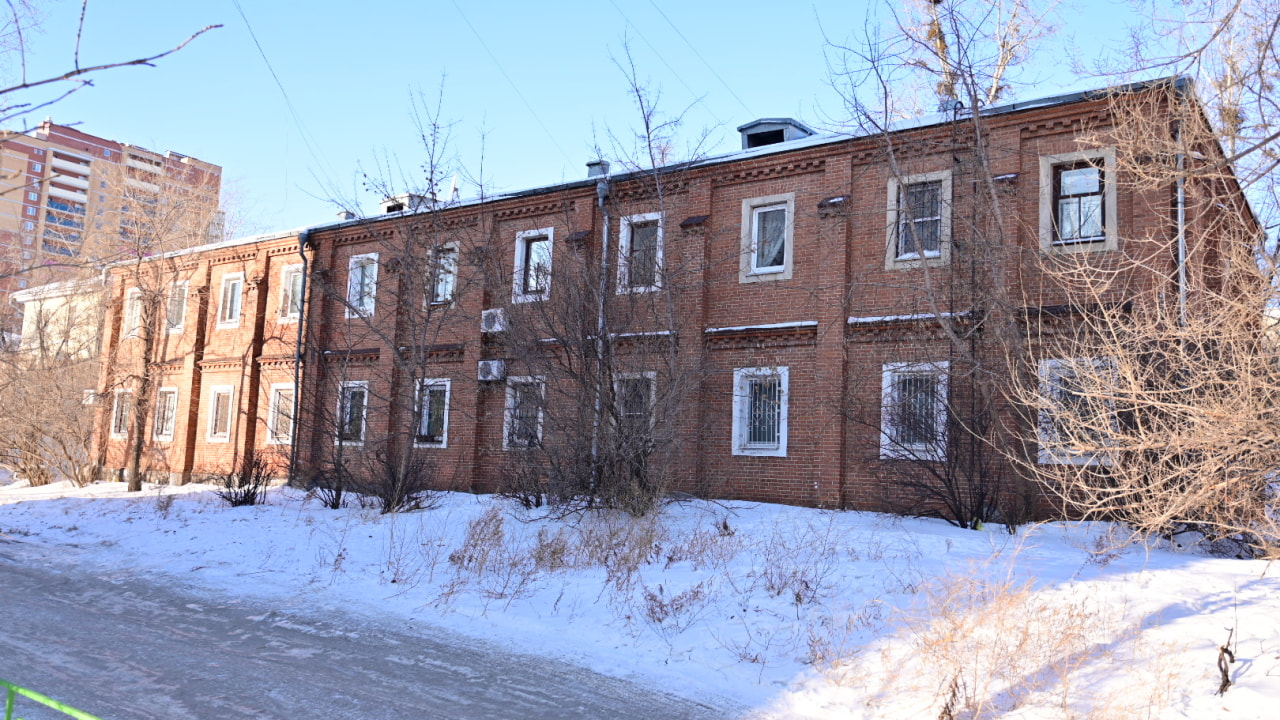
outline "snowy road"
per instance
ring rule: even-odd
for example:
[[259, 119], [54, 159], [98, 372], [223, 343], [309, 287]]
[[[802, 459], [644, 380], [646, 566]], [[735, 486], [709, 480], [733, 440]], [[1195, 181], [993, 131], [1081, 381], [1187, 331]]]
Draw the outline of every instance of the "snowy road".
[[[0, 539], [0, 678], [37, 690], [108, 720], [165, 720], [251, 718], [521, 718], [725, 718], [735, 713], [711, 708], [556, 661], [512, 654], [432, 628], [391, 628], [333, 609], [310, 613], [283, 612], [235, 598], [193, 594], [132, 575], [78, 568], [70, 562], [76, 551]], [[29, 720], [66, 717], [21, 705], [20, 715]]]

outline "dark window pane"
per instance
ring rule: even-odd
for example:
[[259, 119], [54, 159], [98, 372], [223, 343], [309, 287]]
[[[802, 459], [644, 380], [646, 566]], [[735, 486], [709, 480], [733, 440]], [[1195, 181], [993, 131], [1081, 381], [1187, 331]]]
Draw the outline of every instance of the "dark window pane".
[[629, 285], [633, 287], [649, 287], [655, 285], [657, 273], [657, 254], [658, 226], [656, 222], [650, 222], [630, 225], [630, 245], [627, 261]]

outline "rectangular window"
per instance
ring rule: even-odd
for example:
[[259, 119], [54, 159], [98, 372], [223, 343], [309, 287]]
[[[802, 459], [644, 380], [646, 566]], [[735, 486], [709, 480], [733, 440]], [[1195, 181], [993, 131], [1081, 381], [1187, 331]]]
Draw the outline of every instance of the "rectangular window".
[[1040, 160], [1040, 243], [1043, 250], [1057, 252], [1086, 252], [1100, 250], [1113, 250], [1117, 248], [1117, 191], [1115, 177], [1115, 148], [1101, 148], [1096, 150], [1041, 156]]
[[449, 379], [419, 379], [417, 388], [414, 441], [417, 446], [447, 447], [448, 414], [450, 383]]
[[364, 443], [366, 426], [368, 391], [366, 381], [343, 381], [339, 390], [337, 443], [357, 445]]
[[174, 388], [160, 388], [157, 394], [153, 428], [154, 440], [173, 440], [177, 408], [178, 390]]
[[30, 231], [34, 230], [34, 223], [31, 221], [24, 221], [23, 227], [25, 231]]
[[941, 248], [942, 186], [941, 181], [929, 181], [902, 186], [899, 191], [898, 206], [898, 259], [914, 259], [939, 256]]
[[279, 320], [297, 320], [300, 316], [301, 312], [303, 289], [303, 265], [287, 265], [282, 272], [282, 283], [281, 300], [279, 310]]
[[140, 289], [134, 288], [126, 292], [125, 307], [122, 330], [125, 337], [134, 337], [140, 333], [142, 322], [142, 295]]
[[888, 212], [886, 270], [920, 267], [923, 262], [931, 266], [947, 264], [950, 260], [952, 180], [951, 171], [946, 170], [901, 177], [890, 178], [888, 185]]
[[349, 259], [348, 270], [349, 269], [346, 302], [346, 318], [369, 317], [374, 314], [378, 269], [378, 253], [371, 253], [353, 256]]
[[39, 198], [38, 193], [34, 192], [28, 192], [28, 199], [31, 201], [38, 202]]
[[1112, 364], [1106, 360], [1084, 358], [1071, 360], [1049, 359], [1040, 361], [1041, 404], [1037, 417], [1038, 461], [1043, 464], [1068, 464], [1079, 465], [1106, 464], [1107, 459], [1103, 453], [1117, 428], [1114, 402], [1104, 386], [1114, 383]]
[[653, 423], [653, 408], [655, 396], [655, 373], [647, 372], [638, 374], [621, 374], [616, 381], [615, 386], [618, 419], [621, 433], [626, 437], [644, 439], [650, 436]]
[[233, 410], [233, 386], [210, 386], [210, 401], [208, 419], [208, 441], [213, 442], [227, 442], [230, 438]]
[[517, 233], [516, 246], [515, 271], [513, 285], [513, 302], [526, 302], [546, 299], [550, 289], [554, 231], [553, 227]]
[[25, 211], [27, 215], [33, 216], [37, 215], [38, 211], [36, 207], [31, 206], [27, 206]]
[[757, 207], [753, 211], [753, 244], [754, 248], [752, 270], [758, 272], [776, 272], [784, 267], [786, 258], [785, 231], [787, 220], [786, 206]]
[[291, 442], [294, 422], [295, 402], [295, 392], [293, 384], [273, 384], [270, 388], [270, 392], [267, 422], [267, 444], [287, 444]]
[[186, 282], [178, 282], [171, 286], [166, 309], [166, 323], [168, 332], [174, 333], [182, 331], [185, 319], [187, 300], [188, 286]]
[[622, 218], [620, 235], [618, 292], [628, 292], [650, 290], [659, 287], [663, 252], [663, 230], [659, 213], [650, 213]]
[[222, 279], [218, 318], [217, 323], [219, 327], [239, 327], [243, 296], [244, 275], [241, 271], [224, 275]]
[[788, 440], [789, 367], [735, 368], [733, 400], [733, 455], [786, 457]]
[[1104, 197], [1104, 185], [1103, 170], [1087, 163], [1055, 165], [1054, 172], [1055, 224], [1055, 243], [1094, 242], [1105, 239], [1103, 215]]
[[742, 203], [742, 250], [739, 281], [743, 283], [791, 279], [794, 262], [794, 193], [746, 199]]
[[940, 461], [946, 458], [947, 426], [947, 395], [949, 362], [944, 361], [936, 363], [892, 363], [884, 365], [882, 381], [881, 458]]
[[544, 395], [545, 386], [542, 377], [512, 377], [507, 380], [504, 431], [504, 449], [525, 449], [537, 447], [541, 445]]
[[110, 435], [116, 439], [123, 439], [128, 435], [132, 411], [132, 392], [125, 390], [116, 390], [113, 395]]
[[32, 171], [36, 173], [43, 173], [43, 163], [32, 163]]
[[458, 251], [456, 246], [448, 246], [437, 249], [433, 255], [432, 270], [432, 291], [431, 302], [438, 304], [450, 303], [453, 299], [456, 288], [458, 265]]

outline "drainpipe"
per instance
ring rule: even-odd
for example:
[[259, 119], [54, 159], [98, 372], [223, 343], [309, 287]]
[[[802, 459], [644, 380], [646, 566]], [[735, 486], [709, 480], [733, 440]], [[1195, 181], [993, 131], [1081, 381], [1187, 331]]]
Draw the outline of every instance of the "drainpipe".
[[1179, 323], [1180, 327], [1185, 327], [1187, 323], [1187, 277], [1186, 268], [1187, 258], [1186, 235], [1185, 180], [1186, 157], [1182, 147], [1182, 124], [1179, 120], [1177, 128], [1177, 136], [1176, 141], [1178, 145], [1177, 164], [1176, 207], [1178, 264], [1177, 271]]
[[303, 353], [304, 325], [307, 316], [309, 281], [309, 260], [306, 251], [309, 238], [309, 231], [305, 229], [299, 233], [298, 250], [302, 265], [301, 295], [294, 357], [293, 380], [293, 403], [287, 480], [291, 485], [295, 480], [299, 417], [298, 411], [301, 397], [300, 378]]
[[607, 202], [609, 194], [608, 165], [603, 163], [603, 175], [597, 182], [596, 187], [598, 206], [601, 210], [602, 222], [600, 271], [601, 271], [597, 312], [596, 345], [598, 361], [601, 365], [596, 383], [593, 421], [592, 458], [593, 490], [598, 480], [598, 459], [603, 407], [604, 343], [606, 301], [606, 293], [608, 289], [608, 264], [610, 219]]

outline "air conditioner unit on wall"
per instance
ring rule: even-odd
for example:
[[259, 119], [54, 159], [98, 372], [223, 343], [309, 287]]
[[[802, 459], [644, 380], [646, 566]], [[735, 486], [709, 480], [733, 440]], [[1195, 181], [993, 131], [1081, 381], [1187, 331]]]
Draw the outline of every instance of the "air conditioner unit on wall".
[[505, 379], [506, 373], [505, 360], [497, 359], [499, 360], [482, 360], [478, 362], [478, 380], [483, 381], [500, 381]]
[[481, 326], [482, 333], [495, 333], [504, 331], [506, 329], [505, 312], [503, 308], [495, 308], [482, 311]]

